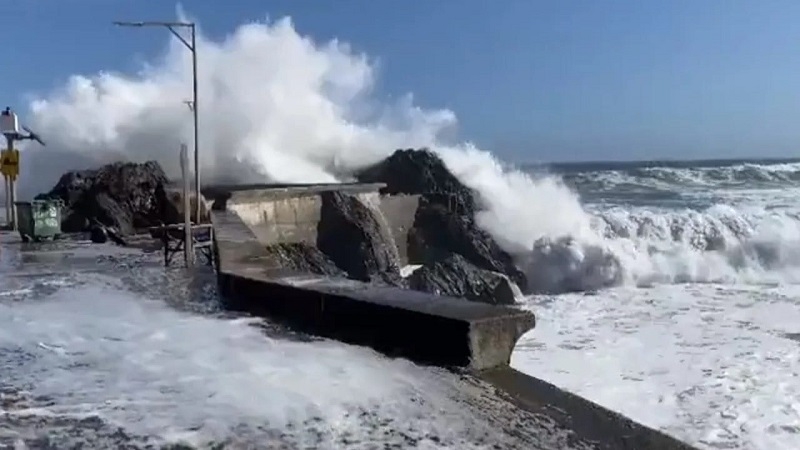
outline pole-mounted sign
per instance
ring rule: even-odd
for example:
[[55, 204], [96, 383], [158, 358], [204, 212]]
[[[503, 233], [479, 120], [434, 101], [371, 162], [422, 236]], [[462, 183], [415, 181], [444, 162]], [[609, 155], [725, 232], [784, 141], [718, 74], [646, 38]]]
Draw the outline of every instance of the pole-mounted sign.
[[19, 151], [15, 149], [7, 149], [0, 152], [0, 172], [5, 177], [10, 179], [15, 182], [19, 174]]
[[[30, 140], [34, 140], [43, 146], [45, 145], [44, 141], [35, 133], [24, 125], [20, 126], [17, 115], [7, 106], [0, 114], [0, 131], [6, 139], [7, 146], [5, 150], [0, 151], [0, 172], [4, 176], [6, 195], [5, 199], [6, 211], [6, 217], [10, 222], [12, 229], [16, 230], [17, 226], [15, 202], [16, 202], [16, 181], [19, 175], [20, 169], [20, 155], [18, 150], [14, 148], [14, 141]], [[21, 134], [20, 129], [21, 128], [28, 134]]]

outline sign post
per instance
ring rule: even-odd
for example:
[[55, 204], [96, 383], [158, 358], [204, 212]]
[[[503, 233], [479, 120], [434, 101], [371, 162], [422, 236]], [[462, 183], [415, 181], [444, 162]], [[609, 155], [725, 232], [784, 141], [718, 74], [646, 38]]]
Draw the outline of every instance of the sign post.
[[15, 214], [16, 210], [14, 206], [15, 198], [14, 180], [18, 172], [18, 164], [14, 167], [14, 148], [13, 146], [15, 137], [19, 135], [19, 124], [17, 116], [7, 107], [0, 116], [0, 130], [6, 139], [6, 148], [0, 152], [0, 172], [4, 176], [6, 192], [5, 194], [6, 202], [6, 219], [13, 230], [16, 230], [16, 225]]
[[11, 213], [10, 212], [10, 184], [8, 178], [4, 176], [3, 178], [4, 180], [5, 208], [5, 216], [6, 222], [10, 220]]
[[[6, 180], [6, 207], [7, 217], [13, 230], [17, 230], [16, 209], [15, 205], [16, 199], [16, 183], [19, 173], [19, 151], [13, 148], [13, 144], [14, 138], [6, 133], [7, 148], [0, 153], [0, 172]], [[10, 217], [8, 214], [10, 211]]]
[[29, 134], [21, 134], [19, 121], [16, 114], [7, 107], [0, 114], [0, 131], [6, 139], [6, 149], [0, 152], [0, 172], [3, 176], [5, 181], [6, 197], [6, 219], [8, 219], [13, 230], [17, 230], [16, 197], [16, 181], [19, 175], [19, 171], [20, 155], [18, 150], [14, 148], [14, 142], [24, 140], [34, 140], [44, 146], [45, 144], [38, 135], [22, 124], [21, 128]]

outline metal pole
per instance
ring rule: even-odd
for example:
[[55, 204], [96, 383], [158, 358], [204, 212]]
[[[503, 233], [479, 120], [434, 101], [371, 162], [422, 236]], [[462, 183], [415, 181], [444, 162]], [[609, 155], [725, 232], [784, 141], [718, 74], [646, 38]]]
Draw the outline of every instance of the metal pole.
[[[6, 214], [5, 218], [8, 224], [9, 228], [13, 228], [12, 222], [11, 207], [11, 184], [10, 177], [4, 174], [5, 200], [5, 210]], [[11, 137], [7, 134], [4, 135], [7, 144], [7, 148], [6, 152], [12, 146]]]
[[196, 38], [196, 28], [194, 23], [190, 24], [191, 34], [191, 45], [193, 68], [193, 101], [194, 143], [194, 165], [195, 187], [196, 199], [195, 197], [196, 206], [195, 223], [201, 223], [201, 203], [200, 180], [200, 170], [198, 145], [199, 139], [198, 117], [199, 113], [199, 106], [197, 102], [198, 96], [197, 61]]
[[[199, 139], [198, 117], [199, 113], [197, 99], [197, 62], [196, 39], [196, 24], [192, 22], [147, 21], [115, 21], [114, 24], [119, 26], [134, 27], [141, 27], [156, 26], [165, 27], [183, 44], [192, 52], [193, 94], [194, 149], [194, 168], [195, 182], [196, 204], [196, 222], [200, 223], [201, 204], [200, 200], [201, 196], [200, 189], [200, 169], [198, 143]], [[191, 34], [191, 39], [188, 43], [185, 38], [174, 29], [177, 27], [190, 28]]]
[[5, 200], [5, 219], [10, 229], [11, 221], [10, 204], [11, 198], [10, 185], [10, 181], [8, 177], [4, 175]]
[[180, 159], [183, 183], [184, 229], [184, 254], [186, 267], [193, 267], [193, 254], [191, 216], [190, 189], [188, 151], [186, 144], [181, 144], [180, 155]]
[[15, 177], [10, 179], [11, 187], [11, 205], [12, 227], [13, 232], [18, 230], [17, 213], [16, 203], [17, 199], [16, 190], [16, 181]]
[[[10, 202], [9, 200], [10, 214], [11, 212], [10, 219], [11, 228], [14, 232], [17, 230], [16, 209], [16, 185], [14, 177], [8, 177]], [[13, 144], [13, 137], [10, 135], [6, 135], [7, 149], [10, 155], [12, 154], [14, 149]]]

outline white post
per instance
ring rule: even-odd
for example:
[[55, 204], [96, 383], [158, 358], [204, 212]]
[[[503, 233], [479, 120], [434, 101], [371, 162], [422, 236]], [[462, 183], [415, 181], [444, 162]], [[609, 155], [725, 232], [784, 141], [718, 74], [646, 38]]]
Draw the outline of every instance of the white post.
[[187, 267], [192, 267], [194, 262], [193, 259], [194, 254], [193, 250], [192, 239], [191, 212], [190, 185], [188, 154], [188, 149], [186, 144], [181, 144], [180, 155], [180, 160], [183, 183], [183, 198], [184, 220], [184, 248], [185, 262]]
[[10, 229], [11, 226], [11, 190], [10, 179], [4, 175], [5, 199], [5, 219]]
[[16, 191], [16, 180], [12, 178], [10, 179], [11, 189], [11, 211], [12, 231], [18, 231], [17, 209], [15, 204], [17, 200]]
[[[18, 224], [16, 214], [16, 207], [15, 202], [17, 201], [16, 196], [16, 181], [14, 177], [8, 177], [10, 201], [9, 201], [11, 217], [10, 216], [11, 228], [14, 232], [18, 230]], [[7, 150], [9, 153], [14, 151], [14, 139], [12, 135], [6, 134]]]
[[[14, 209], [13, 182], [10, 177], [4, 174], [5, 185], [6, 215], [6, 219], [11, 230], [16, 230], [16, 223], [14, 219]], [[6, 140], [6, 151], [11, 151], [13, 148], [13, 142], [10, 134], [4, 133], [4, 136]]]

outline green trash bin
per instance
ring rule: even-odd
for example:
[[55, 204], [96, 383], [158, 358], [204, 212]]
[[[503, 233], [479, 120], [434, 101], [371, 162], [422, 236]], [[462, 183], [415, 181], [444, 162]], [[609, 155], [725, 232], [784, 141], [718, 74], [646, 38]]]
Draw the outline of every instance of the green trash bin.
[[35, 200], [31, 202], [15, 202], [17, 214], [18, 229], [23, 242], [34, 241], [40, 241], [43, 239], [56, 239], [61, 233], [61, 215], [63, 203], [59, 198], [54, 200]]

